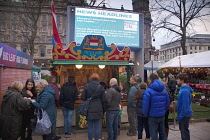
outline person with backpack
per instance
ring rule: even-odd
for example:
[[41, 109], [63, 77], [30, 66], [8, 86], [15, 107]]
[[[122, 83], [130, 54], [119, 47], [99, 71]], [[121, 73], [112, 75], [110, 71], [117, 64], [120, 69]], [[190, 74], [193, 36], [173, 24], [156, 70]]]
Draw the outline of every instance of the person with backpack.
[[72, 117], [74, 110], [74, 108], [75, 100], [79, 99], [78, 98], [78, 90], [74, 83], [75, 77], [71, 76], [68, 77], [68, 82], [66, 83], [61, 87], [60, 98], [59, 103], [60, 101], [60, 106], [62, 106], [62, 110], [64, 117], [64, 133], [66, 138], [68, 138], [72, 136]]
[[101, 127], [100, 123], [103, 118], [104, 105], [106, 102], [106, 97], [104, 89], [100, 84], [99, 82], [100, 78], [98, 74], [97, 73], [93, 73], [90, 77], [90, 79], [87, 84], [86, 84], [82, 93], [81, 99], [85, 101], [91, 98], [90, 104], [89, 105], [87, 117], [88, 125], [88, 140], [92, 140], [93, 138], [96, 140], [100, 139]]

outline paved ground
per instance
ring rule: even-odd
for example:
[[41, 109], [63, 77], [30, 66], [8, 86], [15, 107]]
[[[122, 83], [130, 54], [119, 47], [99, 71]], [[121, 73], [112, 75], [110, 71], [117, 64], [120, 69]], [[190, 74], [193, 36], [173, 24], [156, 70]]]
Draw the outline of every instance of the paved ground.
[[[190, 130], [191, 140], [210, 140], [210, 122], [198, 122], [194, 123], [190, 123]], [[74, 130], [73, 132], [73, 136], [70, 138], [65, 138], [63, 136], [61, 140], [87, 140], [87, 131], [85, 130], [79, 131], [81, 130]], [[122, 128], [121, 133], [118, 138], [118, 140], [137, 140], [137, 136], [132, 136], [132, 137], [125, 135], [127, 134], [127, 130], [126, 129], [128, 126], [128, 124], [122, 124]], [[171, 140], [181, 140], [180, 131], [176, 131], [170, 130], [168, 139]], [[107, 139], [107, 134], [105, 129], [103, 129], [103, 133], [102, 134], [105, 140]], [[36, 140], [40, 140], [42, 139], [41, 136], [33, 136], [33, 139]], [[58, 133], [62, 133], [62, 128], [60, 128], [59, 130], [58, 128]], [[59, 135], [62, 136], [62, 135], [63, 134]], [[145, 134], [144, 135], [145, 137]]]

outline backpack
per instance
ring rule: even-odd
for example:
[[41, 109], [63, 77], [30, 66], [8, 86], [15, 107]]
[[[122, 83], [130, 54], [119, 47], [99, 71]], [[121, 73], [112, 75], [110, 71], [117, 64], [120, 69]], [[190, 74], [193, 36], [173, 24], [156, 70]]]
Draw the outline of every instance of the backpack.
[[87, 116], [88, 114], [88, 110], [90, 103], [91, 100], [94, 94], [95, 94], [99, 87], [99, 84], [96, 90], [89, 99], [87, 99], [84, 103], [83, 101], [80, 105], [79, 112], [80, 115]]

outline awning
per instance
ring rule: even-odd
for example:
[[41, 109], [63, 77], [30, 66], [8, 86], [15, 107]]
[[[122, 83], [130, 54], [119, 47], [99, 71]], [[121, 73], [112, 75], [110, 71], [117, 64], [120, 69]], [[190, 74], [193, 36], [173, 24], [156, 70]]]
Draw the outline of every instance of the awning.
[[74, 65], [78, 64], [85, 65], [112, 65], [127, 66], [132, 66], [135, 64], [131, 63], [130, 63], [126, 61], [87, 61], [71, 60], [55, 60], [53, 63], [53, 65]]

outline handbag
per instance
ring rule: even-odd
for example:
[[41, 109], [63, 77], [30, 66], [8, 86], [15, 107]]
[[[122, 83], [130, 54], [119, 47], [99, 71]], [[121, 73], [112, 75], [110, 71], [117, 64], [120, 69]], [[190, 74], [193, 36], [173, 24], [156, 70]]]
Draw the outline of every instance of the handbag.
[[90, 102], [94, 94], [95, 94], [99, 87], [99, 84], [96, 90], [89, 99], [87, 99], [84, 103], [83, 101], [80, 105], [79, 111], [80, 115], [87, 116], [88, 114], [88, 110]]
[[47, 135], [51, 133], [51, 128], [52, 124], [48, 115], [46, 111], [47, 110], [40, 109], [39, 111], [38, 109], [37, 120], [36, 125], [34, 129], [34, 132], [37, 134], [43, 135]]

